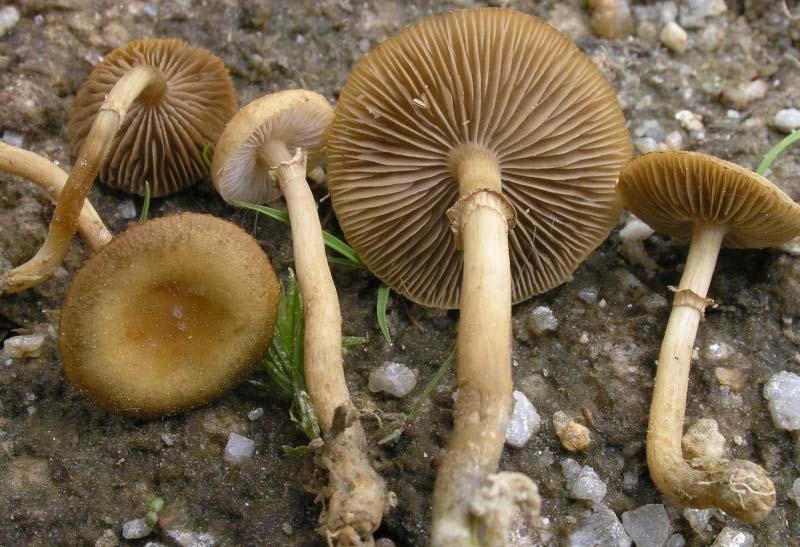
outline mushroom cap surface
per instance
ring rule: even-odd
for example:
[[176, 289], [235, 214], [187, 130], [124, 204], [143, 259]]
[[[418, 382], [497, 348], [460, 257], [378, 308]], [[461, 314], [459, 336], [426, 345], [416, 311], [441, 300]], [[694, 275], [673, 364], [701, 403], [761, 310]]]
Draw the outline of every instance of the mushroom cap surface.
[[561, 33], [536, 17], [503, 8], [477, 8], [430, 16], [382, 43], [358, 63], [341, 93], [328, 141], [329, 187], [334, 208], [347, 239], [371, 270], [390, 287], [421, 304], [447, 308], [458, 307], [463, 258], [457, 247], [445, 213], [459, 198], [459, 186], [449, 161], [465, 146], [481, 147], [494, 155], [499, 168], [503, 193], [516, 208], [516, 227], [509, 234], [513, 302], [518, 302], [556, 286], [568, 278], [582, 260], [604, 240], [616, 222], [621, 209], [613, 189], [619, 169], [632, 153], [625, 121], [614, 92], [592, 61]]
[[69, 383], [99, 406], [113, 412], [138, 417], [153, 417], [182, 411], [204, 404], [233, 387], [263, 354], [270, 343], [277, 312], [280, 288], [268, 259], [258, 243], [238, 226], [210, 215], [185, 213], [153, 220], [131, 227], [90, 258], [70, 284], [61, 314], [58, 347]]
[[150, 183], [152, 195], [158, 197], [174, 193], [193, 184], [208, 173], [202, 155], [203, 147], [216, 142], [225, 124], [236, 111], [237, 99], [228, 71], [221, 59], [204, 49], [191, 46], [178, 39], [150, 39], [134, 41], [113, 51], [95, 66], [74, 100], [69, 118], [68, 130], [73, 156], [78, 157], [95, 117], [109, 92], [120, 78], [134, 66], [148, 65], [160, 70], [166, 82], [166, 91], [156, 99], [141, 97], [130, 107], [113, 142], [111, 151], [98, 176], [104, 184], [133, 194], [144, 195], [146, 180]]
[[622, 170], [617, 188], [625, 206], [656, 231], [680, 239], [690, 239], [695, 225], [699, 223], [726, 226], [728, 230], [723, 240], [723, 246], [735, 248], [758, 248], [779, 245], [800, 235], [800, 206], [781, 190], [765, 178], [733, 163], [696, 152], [674, 151], [647, 153], [628, 162]]
[[258, 149], [268, 141], [281, 141], [292, 155], [297, 148], [303, 148], [307, 154], [307, 169], [311, 169], [321, 162], [324, 152], [325, 136], [333, 116], [333, 109], [323, 95], [305, 90], [287, 90], [260, 97], [242, 108], [228, 123], [216, 146], [212, 166], [212, 178], [217, 191], [226, 202], [268, 203], [280, 197], [281, 193], [268, 171], [270, 167], [259, 158]]

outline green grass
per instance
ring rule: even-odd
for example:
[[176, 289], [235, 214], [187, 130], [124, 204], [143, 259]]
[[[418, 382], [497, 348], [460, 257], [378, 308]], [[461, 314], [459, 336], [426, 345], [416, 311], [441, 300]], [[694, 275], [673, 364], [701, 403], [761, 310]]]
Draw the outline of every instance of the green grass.
[[311, 400], [306, 390], [303, 345], [304, 327], [302, 299], [294, 272], [289, 268], [286, 281], [283, 283], [274, 333], [267, 356], [261, 363], [279, 393], [291, 400], [290, 418], [309, 439], [320, 437], [320, 430]]
[[149, 210], [151, 198], [151, 191], [149, 181], [145, 181], [145, 193], [142, 207], [139, 220], [140, 223], [145, 222], [148, 218], [149, 214]]
[[800, 140], [800, 130], [795, 130], [767, 152], [759, 165], [756, 172], [763, 177], [781, 152], [782, 152], [794, 143]]

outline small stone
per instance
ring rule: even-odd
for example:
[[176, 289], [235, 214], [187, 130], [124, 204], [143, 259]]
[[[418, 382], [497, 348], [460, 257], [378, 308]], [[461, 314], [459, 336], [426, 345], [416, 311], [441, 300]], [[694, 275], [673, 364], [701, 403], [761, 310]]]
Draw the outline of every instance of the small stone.
[[725, 447], [726, 439], [719, 433], [717, 421], [713, 419], [704, 418], [699, 420], [689, 427], [682, 439], [682, 445], [683, 451], [686, 457], [692, 459], [696, 458], [705, 461], [717, 461], [723, 459], [725, 454]]
[[628, 220], [624, 227], [620, 230], [619, 235], [622, 240], [626, 240], [643, 241], [650, 237], [655, 231], [648, 225], [634, 216], [631, 216]]
[[582, 332], [579, 338], [579, 343], [584, 345], [589, 343], [590, 340], [587, 332]]
[[642, 154], [651, 152], [658, 151], [660, 147], [658, 142], [654, 139], [650, 137], [643, 137], [634, 140], [634, 144], [638, 152]]
[[799, 236], [780, 246], [779, 249], [784, 252], [792, 256], [800, 256], [800, 236]]
[[560, 440], [563, 447], [572, 452], [585, 450], [589, 447], [591, 440], [588, 428], [572, 420], [563, 411], [559, 411], [554, 414], [552, 419], [555, 431]]
[[703, 347], [703, 358], [714, 361], [723, 361], [728, 359], [735, 354], [736, 350], [730, 345], [724, 342], [713, 342]]
[[508, 424], [506, 432], [506, 444], [519, 448], [525, 446], [531, 437], [539, 431], [541, 424], [541, 418], [533, 405], [524, 393], [515, 389], [513, 392], [514, 404], [512, 415]]
[[668, 150], [681, 150], [683, 147], [683, 135], [678, 131], [673, 131], [666, 135], [664, 143]]
[[292, 535], [294, 531], [293, 527], [290, 523], [286, 522], [283, 522], [281, 526], [281, 531], [288, 536]]
[[705, 128], [702, 122], [702, 116], [694, 113], [688, 110], [681, 110], [674, 115], [675, 119], [680, 122], [681, 126], [688, 131], [701, 131]]
[[676, 533], [669, 537], [664, 547], [684, 547], [686, 544], [684, 537], [680, 534]]
[[251, 458], [255, 449], [255, 441], [231, 431], [224, 452], [223, 459], [227, 462], [235, 464], [239, 464]]
[[118, 216], [124, 219], [129, 220], [137, 218], [139, 215], [136, 208], [135, 203], [131, 199], [126, 199], [119, 204], [117, 208], [118, 212]]
[[788, 493], [788, 497], [793, 500], [798, 507], [800, 507], [800, 478], [795, 479]]
[[662, 29], [659, 36], [660, 42], [675, 53], [682, 54], [687, 50], [688, 44], [688, 36], [685, 30], [675, 22], [668, 22]]
[[148, 16], [153, 18], [157, 17], [158, 13], [158, 6], [149, 3], [144, 5], [142, 11]]
[[172, 547], [217, 547], [220, 543], [216, 537], [209, 533], [200, 533], [183, 530], [167, 530], [162, 533], [162, 538]]
[[7, 145], [18, 147], [18, 148], [23, 146], [23, 136], [19, 133], [9, 130], [3, 131], [2, 139]]
[[788, 109], [783, 109], [778, 111], [774, 116], [773, 123], [776, 128], [785, 133], [790, 133], [795, 130], [800, 129], [800, 110], [793, 108]]
[[575, 477], [569, 490], [570, 496], [575, 499], [592, 501], [599, 504], [605, 496], [607, 491], [607, 486], [600, 478], [592, 467], [588, 466], [583, 466], [577, 477]]
[[8, 338], [4, 341], [3, 348], [6, 356], [12, 358], [18, 359], [30, 357], [37, 357], [41, 355], [41, 348], [44, 342], [44, 336], [36, 334], [34, 335], [21, 335]]
[[176, 436], [173, 434], [168, 433], [164, 433], [161, 435], [161, 439], [165, 446], [170, 447], [174, 445], [175, 444]]
[[743, 371], [733, 368], [717, 367], [714, 369], [715, 377], [720, 385], [729, 387], [732, 391], [739, 392], [744, 386], [746, 382], [746, 377]]
[[583, 518], [578, 522], [564, 542], [565, 547], [630, 547], [632, 543], [615, 513], [605, 505], [599, 504], [594, 507], [594, 511]]
[[631, 33], [633, 25], [631, 15], [630, 7], [627, 0], [589, 0], [589, 6], [591, 10], [591, 26], [592, 30], [597, 36], [609, 39], [615, 39], [623, 37]]
[[532, 310], [526, 321], [526, 328], [533, 334], [539, 336], [549, 331], [555, 331], [558, 326], [558, 322], [550, 308], [546, 306], [538, 306]]
[[119, 545], [119, 541], [115, 532], [111, 529], [106, 529], [103, 533], [95, 542], [94, 547], [116, 547]]
[[669, 307], [669, 302], [665, 297], [656, 293], [652, 293], [642, 297], [639, 301], [639, 305], [647, 311], [651, 313]]
[[727, 105], [741, 110], [746, 108], [754, 101], [764, 98], [769, 88], [766, 82], [760, 79], [756, 79], [738, 84], [737, 86], [724, 89], [720, 97], [723, 103]]
[[752, 547], [754, 544], [754, 538], [752, 534], [744, 531], [739, 531], [728, 527], [724, 527], [717, 537], [711, 547]]
[[17, 24], [20, 18], [20, 14], [16, 7], [12, 6], [7, 6], [0, 9], [0, 37], [3, 36]]
[[769, 401], [768, 406], [776, 429], [793, 431], [800, 430], [800, 376], [787, 371], [783, 371], [770, 378], [764, 388], [764, 397]]
[[671, 531], [671, 525], [664, 506], [660, 504], [649, 504], [627, 512], [623, 513], [621, 517], [622, 523], [626, 531], [637, 547], [663, 547], [668, 538]]
[[144, 518], [140, 518], [123, 523], [122, 532], [123, 538], [127, 540], [144, 538], [152, 532], [152, 528], [147, 525]]
[[598, 296], [598, 290], [593, 287], [586, 287], [578, 290], [578, 298], [582, 301], [587, 304], [593, 304], [597, 302]]
[[688, 0], [682, 3], [680, 11], [680, 20], [682, 25], [687, 28], [696, 29], [704, 27], [706, 19], [710, 17], [715, 17], [726, 13], [727, 7], [725, 0]]
[[258, 408], [251, 410], [247, 415], [248, 420], [252, 421], [256, 421], [262, 418], [264, 414], [264, 410], [262, 407], [258, 407]]
[[694, 509], [688, 508], [683, 511], [684, 517], [690, 525], [691, 528], [698, 534], [703, 534], [711, 530], [710, 524], [710, 520], [714, 513], [714, 509]]
[[386, 361], [381, 365], [370, 373], [368, 387], [371, 392], [378, 392], [382, 391], [398, 398], [404, 397], [413, 390], [417, 382], [417, 373], [403, 364], [389, 361]]

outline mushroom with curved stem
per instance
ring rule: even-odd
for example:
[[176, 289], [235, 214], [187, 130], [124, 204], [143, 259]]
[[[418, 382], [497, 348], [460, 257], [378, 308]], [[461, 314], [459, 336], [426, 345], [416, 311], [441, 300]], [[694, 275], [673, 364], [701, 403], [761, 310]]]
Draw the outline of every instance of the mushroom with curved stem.
[[625, 122], [613, 91], [589, 58], [582, 55], [571, 41], [539, 19], [510, 9], [467, 9], [427, 18], [380, 45], [357, 64], [341, 93], [328, 143], [329, 185], [333, 206], [347, 239], [371, 270], [387, 285], [420, 304], [447, 308], [462, 307], [458, 333], [458, 390], [454, 430], [434, 489], [432, 543], [436, 546], [468, 544], [475, 514], [470, 511], [470, 501], [498, 466], [512, 404], [511, 353], [511, 305], [565, 282], [583, 259], [605, 239], [616, 222], [620, 207], [613, 188], [620, 166], [632, 153]]
[[215, 140], [236, 107], [235, 93], [223, 62], [206, 50], [189, 46], [182, 40], [137, 40], [111, 53], [95, 67], [74, 102], [69, 124], [70, 134], [78, 152], [75, 164], [56, 207], [46, 240], [34, 257], [24, 264], [9, 271], [6, 276], [6, 291], [17, 292], [44, 282], [62, 262], [76, 229], [81, 207], [96, 177], [108, 160], [102, 175], [106, 181], [133, 192], [143, 194], [145, 179], [151, 183], [154, 197], [175, 191], [201, 178], [207, 172], [200, 153], [204, 145]]
[[326, 99], [319, 94], [303, 90], [290, 90], [267, 95], [245, 106], [229, 123], [216, 145], [212, 169], [213, 182], [223, 199], [230, 202], [269, 202], [284, 194], [290, 219], [297, 276], [303, 301], [305, 327], [304, 364], [307, 387], [325, 440], [325, 452], [321, 460], [330, 474], [329, 501], [321, 532], [346, 546], [349, 537], [363, 541], [370, 541], [381, 520], [384, 510], [385, 484], [370, 465], [365, 437], [349, 394], [343, 371], [341, 347], [341, 317], [336, 291], [327, 262], [316, 202], [306, 180], [306, 170], [320, 162], [324, 148], [324, 137], [334, 113]]
[[77, 390], [102, 408], [117, 413], [145, 419], [175, 413], [205, 404], [233, 387], [248, 372], [269, 346], [277, 313], [280, 288], [266, 254], [252, 237], [234, 224], [209, 215], [184, 213], [138, 223], [119, 235], [86, 262], [70, 284], [61, 313], [58, 345], [66, 377]]
[[[57, 202], [68, 178], [68, 174], [49, 160], [35, 153], [0, 142], [0, 171], [25, 178], [41, 187], [46, 191], [53, 202]], [[100, 218], [93, 206], [86, 200], [83, 205], [78, 220], [78, 230], [92, 251], [96, 252], [111, 240], [113, 236]]]
[[649, 419], [647, 441], [647, 459], [652, 479], [662, 493], [677, 504], [697, 508], [716, 507], [745, 522], [754, 523], [766, 518], [775, 503], [775, 489], [768, 475], [760, 466], [745, 460], [706, 462], [696, 468], [684, 459], [681, 446], [691, 356], [698, 327], [707, 306], [712, 303], [707, 294], [721, 245], [738, 248], [758, 248], [778, 245], [800, 235], [800, 207], [768, 180], [739, 166], [713, 157], [691, 152], [655, 152], [643, 155], [627, 163], [621, 173], [617, 189], [626, 207], [657, 231], [681, 239], [691, 239], [689, 251], [660, 350]]

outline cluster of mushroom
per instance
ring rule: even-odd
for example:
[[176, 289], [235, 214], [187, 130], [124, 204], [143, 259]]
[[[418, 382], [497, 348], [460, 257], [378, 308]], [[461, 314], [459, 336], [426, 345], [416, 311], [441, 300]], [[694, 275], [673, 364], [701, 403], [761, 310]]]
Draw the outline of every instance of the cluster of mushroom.
[[[369, 461], [367, 441], [345, 381], [341, 350], [341, 313], [325, 253], [321, 225], [305, 173], [327, 156], [331, 202], [346, 238], [374, 274], [405, 297], [426, 306], [461, 309], [458, 331], [458, 394], [449, 449], [438, 473], [433, 500], [432, 545], [503, 545], [515, 507], [536, 519], [540, 503], [535, 483], [520, 473], [497, 473], [512, 403], [511, 350], [511, 306], [563, 283], [614, 228], [623, 205], [660, 232], [693, 240], [661, 348], [648, 429], [647, 458], [652, 480], [669, 499], [688, 507], [717, 507], [747, 523], [762, 520], [775, 504], [775, 489], [763, 468], [744, 460], [689, 464], [682, 458], [681, 439], [691, 353], [719, 248], [774, 246], [800, 234], [800, 207], [765, 179], [732, 164], [693, 152], [651, 153], [632, 160], [629, 134], [614, 92], [594, 64], [572, 42], [541, 20], [513, 10], [478, 8], [431, 16], [379, 45], [357, 64], [343, 89], [335, 112], [324, 97], [306, 90], [282, 91], [254, 101], [235, 114], [236, 98], [223, 64], [209, 53], [173, 40], [139, 41], [105, 57], [76, 98], [69, 128], [77, 161], [69, 175], [32, 154], [0, 145], [0, 166], [42, 184], [58, 202], [46, 242], [34, 258], [6, 275], [6, 290], [21, 290], [46, 280], [62, 260], [77, 228], [96, 253], [72, 281], [62, 311], [59, 347], [69, 381], [106, 409], [136, 416], [154, 416], [200, 405], [232, 386], [264, 352], [272, 334], [279, 289], [267, 257], [252, 238], [230, 223], [206, 215], [182, 214], [143, 223], [112, 239], [85, 198], [97, 174], [105, 183], [140, 195], [149, 180], [157, 197], [182, 189], [205, 174], [200, 150], [208, 143], [217, 143], [210, 175], [224, 201], [265, 203], [285, 197], [305, 317], [304, 362], [307, 384], [324, 437], [320, 460], [330, 477], [321, 530], [332, 544], [368, 545], [386, 510], [386, 486]], [[151, 376], [164, 390], [142, 381]]]

